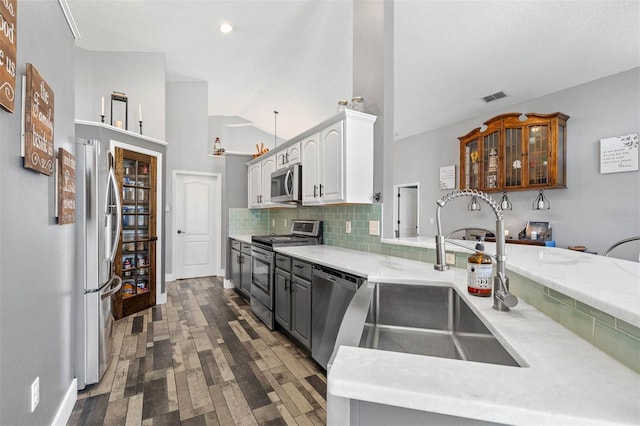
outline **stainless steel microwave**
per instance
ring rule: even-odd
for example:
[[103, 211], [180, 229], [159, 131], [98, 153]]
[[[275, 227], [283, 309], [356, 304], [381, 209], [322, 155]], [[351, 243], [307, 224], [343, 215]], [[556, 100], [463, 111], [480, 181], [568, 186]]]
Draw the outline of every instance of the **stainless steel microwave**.
[[301, 164], [296, 164], [276, 171], [271, 174], [271, 202], [290, 203], [301, 203], [302, 199]]

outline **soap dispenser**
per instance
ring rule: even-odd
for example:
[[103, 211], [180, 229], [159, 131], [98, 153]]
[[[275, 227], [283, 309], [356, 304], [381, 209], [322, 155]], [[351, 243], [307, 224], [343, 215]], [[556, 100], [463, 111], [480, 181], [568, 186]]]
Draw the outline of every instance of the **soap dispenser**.
[[492, 290], [491, 286], [492, 276], [492, 260], [490, 256], [482, 253], [484, 250], [484, 237], [481, 237], [480, 242], [474, 247], [479, 251], [468, 257], [468, 264], [467, 268], [468, 272], [468, 293], [475, 296], [486, 297], [491, 295]]

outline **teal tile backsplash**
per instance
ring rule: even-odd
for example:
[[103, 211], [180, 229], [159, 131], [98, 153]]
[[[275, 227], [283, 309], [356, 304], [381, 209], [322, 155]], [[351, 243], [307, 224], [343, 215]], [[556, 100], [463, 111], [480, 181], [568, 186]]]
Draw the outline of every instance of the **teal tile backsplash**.
[[[341, 205], [337, 206], [261, 209], [247, 209], [235, 208], [229, 210], [229, 235], [285, 234], [290, 232], [291, 219], [317, 219], [323, 221], [324, 244], [375, 253], [417, 260], [435, 264], [435, 250], [391, 244], [381, 244], [379, 236], [369, 236], [369, 220], [382, 221], [382, 204], [370, 205]], [[636, 372], [640, 374], [640, 329], [630, 324], [554, 290], [510, 271], [509, 273], [511, 290], [519, 297], [555, 321]], [[466, 265], [468, 253], [456, 253], [456, 265]], [[345, 228], [345, 221], [351, 221], [351, 234], [346, 234]]]

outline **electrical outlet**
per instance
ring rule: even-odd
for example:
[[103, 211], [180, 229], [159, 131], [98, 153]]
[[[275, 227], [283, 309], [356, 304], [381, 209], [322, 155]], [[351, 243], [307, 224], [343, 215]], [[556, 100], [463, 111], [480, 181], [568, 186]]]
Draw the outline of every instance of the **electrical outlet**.
[[453, 252], [446, 252], [445, 255], [445, 262], [446, 264], [451, 266], [455, 266], [455, 253]]
[[39, 403], [39, 377], [37, 377], [31, 385], [31, 412], [34, 412], [36, 408]]
[[346, 221], [345, 224], [345, 232], [348, 234], [352, 233], [351, 232], [351, 221]]
[[286, 228], [288, 225], [288, 221], [285, 217], [284, 222], [284, 227]]
[[375, 236], [379, 236], [380, 235], [380, 231], [379, 226], [380, 222], [378, 221], [369, 221], [369, 235]]

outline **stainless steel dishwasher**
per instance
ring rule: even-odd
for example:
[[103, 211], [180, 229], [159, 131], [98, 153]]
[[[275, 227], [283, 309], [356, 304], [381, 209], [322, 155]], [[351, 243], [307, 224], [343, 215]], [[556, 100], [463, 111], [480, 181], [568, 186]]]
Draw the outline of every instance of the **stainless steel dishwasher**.
[[313, 270], [312, 293], [312, 337], [311, 342], [313, 359], [326, 369], [329, 360], [334, 350], [337, 335], [346, 310], [357, 289], [365, 279], [323, 266], [315, 265]]

